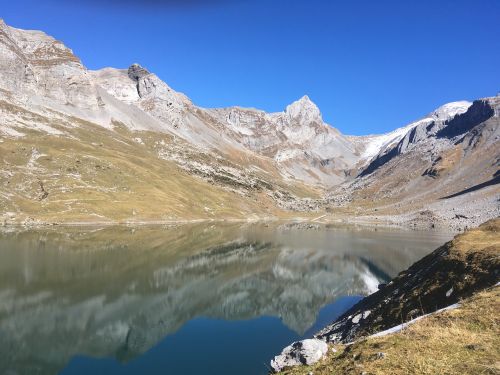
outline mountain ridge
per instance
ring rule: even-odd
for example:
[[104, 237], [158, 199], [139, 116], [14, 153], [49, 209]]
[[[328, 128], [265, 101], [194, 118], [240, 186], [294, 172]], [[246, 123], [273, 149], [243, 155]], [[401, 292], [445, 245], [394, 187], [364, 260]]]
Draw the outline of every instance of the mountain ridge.
[[[393, 207], [400, 198], [401, 188], [377, 187], [402, 184], [408, 196], [415, 197], [442, 183], [449, 196], [454, 194], [452, 181], [465, 173], [466, 168], [468, 185], [477, 185], [489, 180], [498, 169], [498, 97], [482, 99], [473, 103], [464, 101], [448, 103], [420, 119], [385, 135], [347, 136], [323, 121], [321, 112], [307, 95], [290, 104], [282, 112], [270, 113], [249, 107], [205, 108], [197, 106], [185, 95], [176, 91], [154, 74], [136, 63], [125, 69], [106, 68], [89, 71], [67, 46], [42, 32], [15, 29], [0, 21], [0, 146], [3, 153], [0, 198], [4, 204], [3, 221], [46, 221], [51, 219], [57, 205], [64, 204], [69, 212], [74, 212], [77, 201], [82, 198], [75, 189], [100, 196], [97, 200], [87, 200], [77, 216], [62, 221], [81, 220], [90, 214], [111, 221], [158, 220], [162, 218], [203, 218], [284, 217], [296, 216], [298, 211], [307, 217], [323, 211], [334, 212], [338, 217], [350, 216], [361, 209], [366, 211], [365, 197], [374, 189], [368, 211], [387, 205], [389, 196]], [[124, 190], [135, 207], [144, 205], [144, 197], [163, 196], [165, 211], [178, 213], [159, 215], [155, 208], [146, 216], [137, 217], [138, 208], [107, 207], [103, 213], [100, 200], [119, 202], [126, 198], [111, 199], [124, 174], [130, 176]], [[187, 192], [180, 181], [189, 186], [199, 185], [200, 190], [233, 197], [208, 206], [195, 196], [186, 201]], [[495, 208], [486, 215], [498, 214], [498, 189], [487, 188], [488, 204]], [[170, 177], [169, 181], [158, 183], [150, 178], [151, 166], [169, 172], [158, 181]], [[433, 196], [425, 199], [421, 207], [412, 207], [413, 213], [424, 211], [439, 197]], [[144, 159], [131, 165], [122, 149]], [[232, 202], [231, 215], [222, 214], [223, 201]], [[411, 165], [419, 171], [413, 178], [402, 178]], [[106, 176], [97, 160], [103, 159], [108, 165]], [[462, 144], [466, 138], [476, 145], [474, 149]], [[451, 178], [445, 179], [437, 170], [449, 172]], [[80, 171], [83, 158], [89, 163]], [[39, 214], [50, 210], [49, 218]], [[387, 217], [396, 214], [392, 209]], [[169, 200], [174, 195], [176, 204]], [[141, 180], [135, 173], [140, 170]]]

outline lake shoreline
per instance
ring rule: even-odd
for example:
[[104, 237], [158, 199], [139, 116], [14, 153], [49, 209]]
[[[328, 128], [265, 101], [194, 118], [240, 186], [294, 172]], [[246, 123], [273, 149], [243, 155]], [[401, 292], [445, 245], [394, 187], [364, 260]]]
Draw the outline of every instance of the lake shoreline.
[[5, 220], [0, 224], [0, 228], [34, 228], [59, 227], [97, 227], [126, 226], [130, 227], [184, 225], [202, 223], [275, 223], [279, 222], [290, 223], [305, 223], [327, 225], [334, 225], [361, 226], [371, 228], [381, 228], [405, 230], [426, 231], [430, 230], [443, 231], [454, 233], [459, 233], [468, 228], [468, 226], [464, 224], [463, 229], [451, 224], [437, 226], [431, 221], [422, 220], [418, 224], [405, 222], [391, 217], [381, 219], [377, 217], [363, 216], [358, 217], [354, 216], [344, 216], [332, 217], [326, 214], [307, 217], [302, 216], [286, 217], [270, 216], [266, 217], [250, 218], [206, 218], [190, 219], [168, 220], [132, 220], [102, 221], [97, 220], [91, 221], [46, 221], [35, 219], [26, 219], [22, 221], [14, 220], [11, 221]]
[[[457, 236], [417, 262], [386, 284], [381, 284], [376, 292], [366, 297], [329, 325], [314, 335], [314, 338], [291, 344], [272, 360], [271, 365], [276, 373], [285, 370], [284, 374], [306, 374], [312, 369], [316, 375], [317, 369], [309, 368], [304, 372], [299, 368], [288, 373], [287, 368], [302, 364], [313, 365], [329, 354], [328, 345], [347, 345], [341, 348], [347, 352], [348, 345], [373, 337], [374, 334], [391, 329], [399, 324], [412, 321], [421, 316], [431, 314], [440, 309], [446, 308], [497, 284], [500, 265], [498, 258], [500, 254], [500, 218], [489, 221], [474, 229]], [[486, 316], [485, 320], [491, 318]]]

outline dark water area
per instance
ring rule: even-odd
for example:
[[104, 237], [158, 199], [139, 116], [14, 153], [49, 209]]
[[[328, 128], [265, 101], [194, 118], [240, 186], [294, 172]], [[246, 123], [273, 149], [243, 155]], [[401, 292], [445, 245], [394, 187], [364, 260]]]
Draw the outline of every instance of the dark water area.
[[363, 296], [373, 292], [379, 283], [386, 281], [452, 237], [449, 233], [386, 230], [354, 227], [316, 226], [307, 229], [300, 225], [282, 224], [204, 224], [197, 225], [87, 228], [57, 228], [26, 230], [3, 230], [0, 234], [0, 374], [266, 374], [270, 359], [293, 341], [310, 336], [339, 316]]

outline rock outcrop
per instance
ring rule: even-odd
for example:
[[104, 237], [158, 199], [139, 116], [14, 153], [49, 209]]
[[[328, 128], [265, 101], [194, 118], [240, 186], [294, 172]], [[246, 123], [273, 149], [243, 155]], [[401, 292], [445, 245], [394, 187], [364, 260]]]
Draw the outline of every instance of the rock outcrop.
[[150, 74], [151, 73], [137, 63], [131, 65], [128, 69], [127, 73], [129, 78], [136, 82], [137, 82], [142, 78]]
[[300, 365], [312, 365], [321, 359], [328, 351], [328, 345], [323, 341], [316, 339], [306, 339], [294, 343], [284, 349], [282, 353], [274, 358], [271, 362], [271, 368], [276, 372], [278, 372], [285, 368]]

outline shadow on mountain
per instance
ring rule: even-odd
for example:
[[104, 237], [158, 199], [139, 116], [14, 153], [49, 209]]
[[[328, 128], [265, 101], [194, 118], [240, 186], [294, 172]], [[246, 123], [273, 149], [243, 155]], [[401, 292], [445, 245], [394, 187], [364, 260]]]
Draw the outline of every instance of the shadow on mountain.
[[456, 193], [440, 198], [441, 199], [448, 199], [456, 197], [465, 194], [482, 189], [486, 187], [495, 185], [500, 183], [500, 171], [497, 171], [492, 179], [482, 183], [476, 185]]

